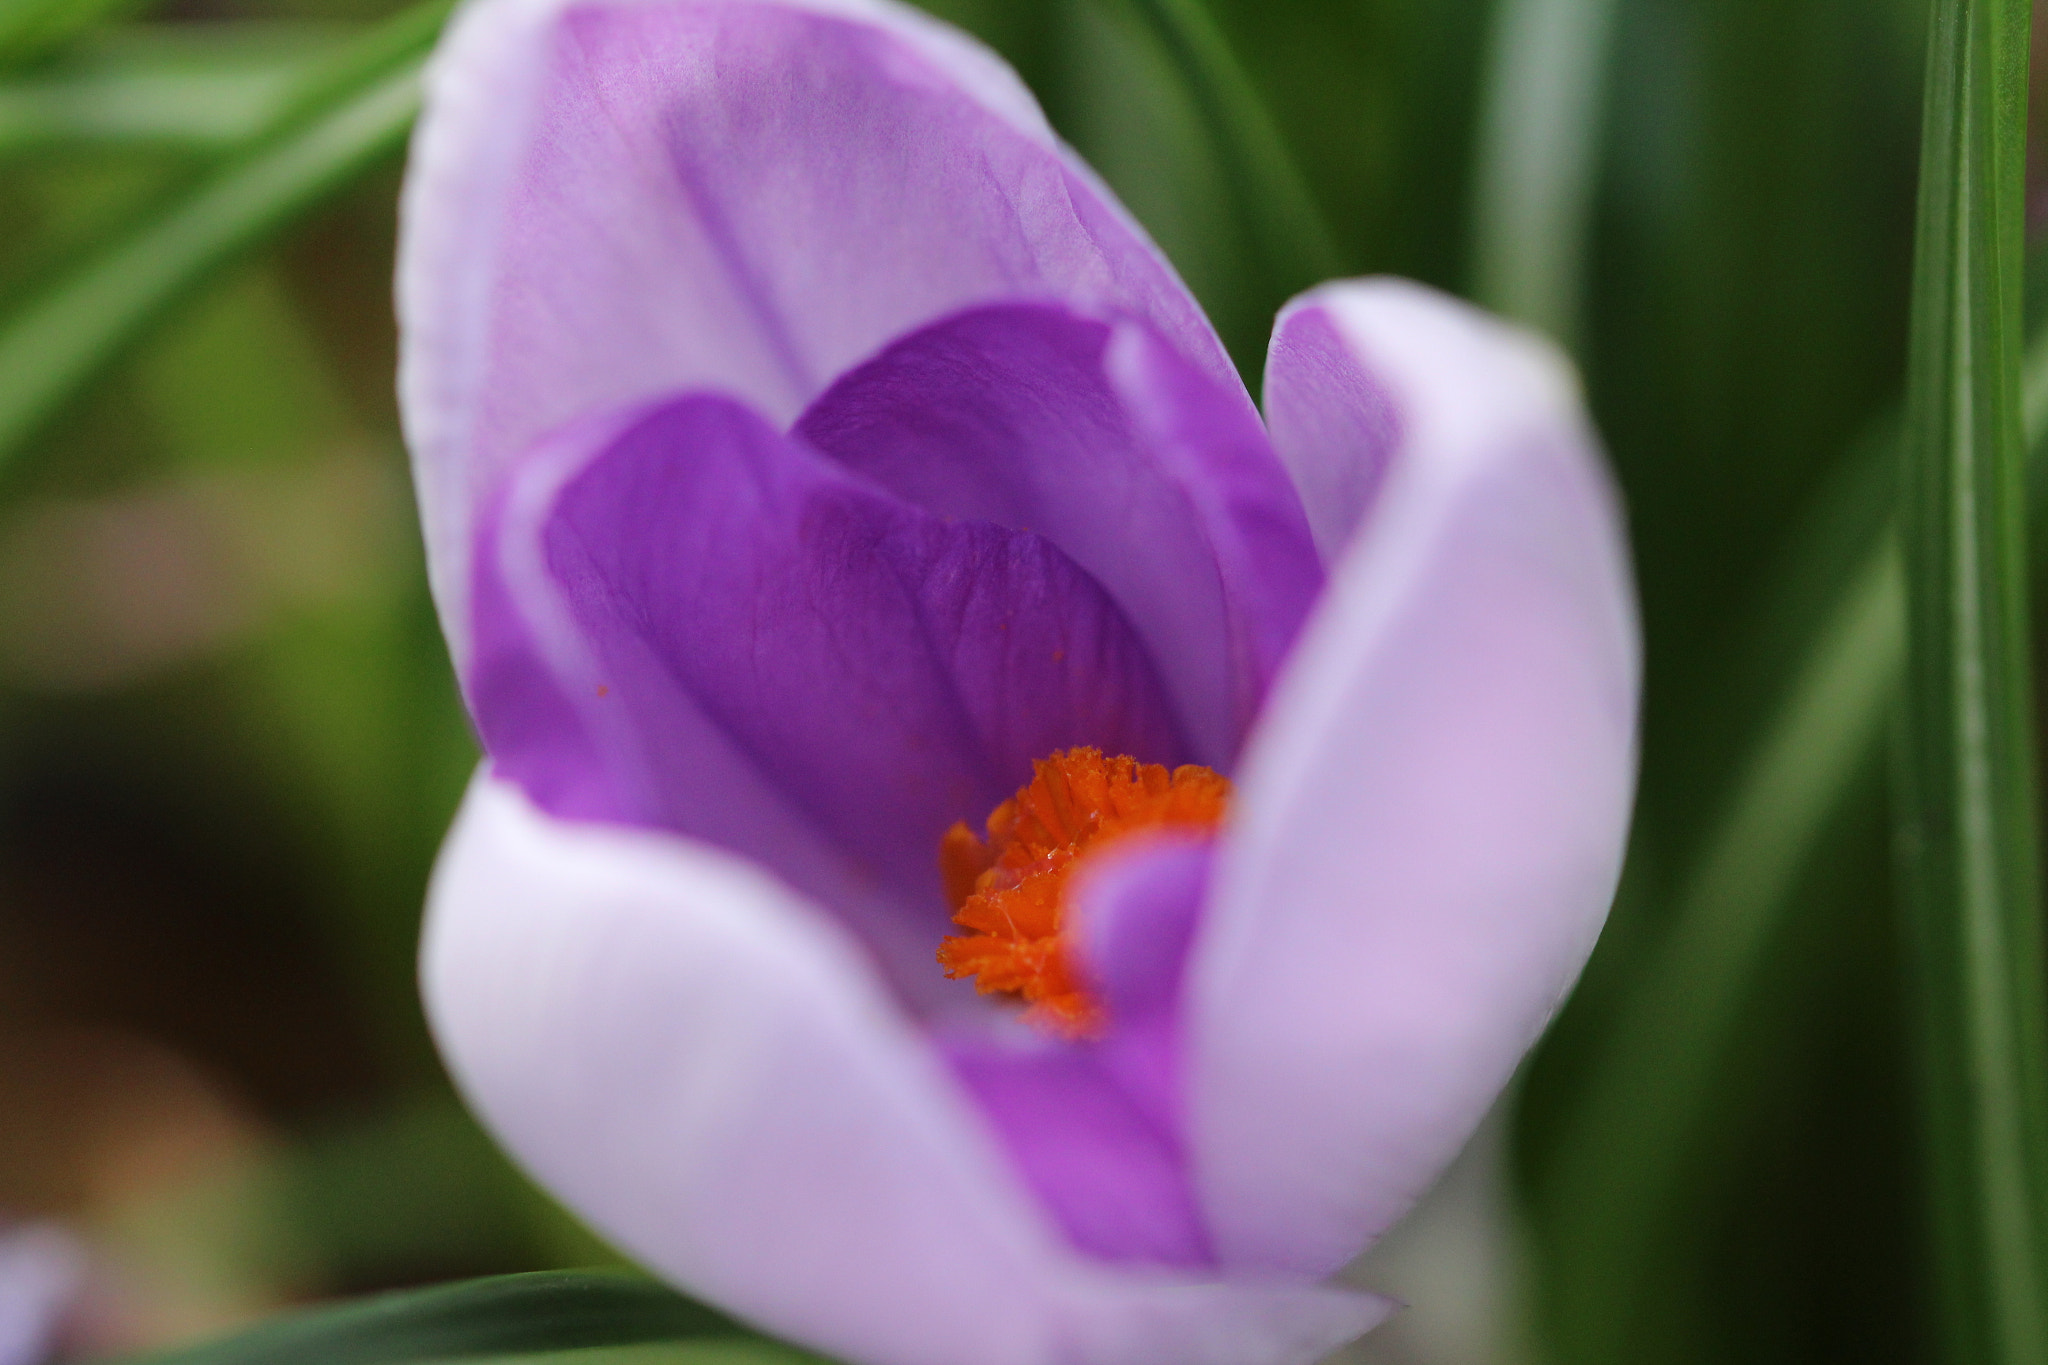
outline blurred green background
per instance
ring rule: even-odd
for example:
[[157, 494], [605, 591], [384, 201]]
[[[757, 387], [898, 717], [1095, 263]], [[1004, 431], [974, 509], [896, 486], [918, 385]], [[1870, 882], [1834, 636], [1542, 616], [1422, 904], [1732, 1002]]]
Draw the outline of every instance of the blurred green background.
[[[1623, 895], [1586, 979], [1486, 1137], [1380, 1274], [1418, 1306], [1357, 1360], [1598, 1363], [1915, 1361], [1931, 1354], [1882, 734], [1899, 648], [1880, 567], [1905, 351], [1925, 4], [1910, 0], [932, 0], [1005, 54], [1185, 273], [1254, 385], [1273, 310], [1328, 273], [1404, 273], [1510, 311], [1573, 349], [1629, 507], [1649, 655], [1641, 798]], [[432, 856], [475, 756], [425, 592], [394, 406], [390, 270], [408, 80], [440, 13], [351, 0], [0, 1], [0, 1212], [64, 1220], [92, 1245], [95, 1287], [69, 1341], [80, 1357], [181, 1341], [312, 1297], [606, 1259], [605, 1250], [511, 1171], [463, 1115], [435, 1066], [412, 986], [417, 915]]]

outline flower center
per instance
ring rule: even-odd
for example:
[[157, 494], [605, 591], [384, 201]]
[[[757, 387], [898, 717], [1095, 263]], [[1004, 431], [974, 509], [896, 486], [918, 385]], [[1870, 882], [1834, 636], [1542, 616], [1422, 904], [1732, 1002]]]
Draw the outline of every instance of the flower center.
[[946, 893], [955, 908], [954, 922], [970, 933], [943, 938], [937, 956], [949, 979], [975, 978], [980, 993], [1014, 995], [1030, 1005], [1025, 1019], [1065, 1038], [1080, 1039], [1099, 1035], [1108, 1020], [1103, 1006], [1076, 972], [1065, 927], [1066, 883], [1085, 857], [1136, 831], [1171, 828], [1212, 830], [1223, 820], [1231, 783], [1207, 767], [1187, 764], [1173, 770], [1126, 756], [1106, 757], [1095, 748], [1074, 748], [1035, 762], [1034, 778], [986, 819], [986, 841], [958, 821], [942, 837], [939, 860]]

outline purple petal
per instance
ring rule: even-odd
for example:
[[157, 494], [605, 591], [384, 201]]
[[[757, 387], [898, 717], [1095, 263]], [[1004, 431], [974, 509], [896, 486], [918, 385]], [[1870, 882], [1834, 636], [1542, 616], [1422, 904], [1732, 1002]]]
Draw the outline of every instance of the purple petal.
[[[1252, 740], [1189, 978], [1187, 1031], [1191, 1150], [1222, 1264], [1317, 1274], [1336, 1268], [1393, 1221], [1453, 1156], [1573, 981], [1603, 921], [1618, 870], [1633, 789], [1639, 664], [1636, 622], [1620, 519], [1569, 370], [1549, 348], [1430, 291], [1391, 282], [1325, 286], [1294, 311], [1320, 310], [1354, 355], [1357, 374], [1391, 406], [1398, 435], [1368, 515], [1353, 535]], [[1342, 408], [1323, 414], [1324, 430], [1342, 431]]]
[[1189, 954], [1201, 921], [1213, 863], [1212, 842], [1176, 834], [1157, 834], [1128, 840], [1091, 858], [1070, 891], [1080, 961], [1086, 976], [1096, 984], [1113, 1022], [1109, 1034], [1094, 1046], [1102, 1066], [1132, 1103], [1160, 1131], [1172, 1134], [1176, 1153], [1186, 1160], [1182, 988]]
[[1174, 833], [1128, 837], [1091, 857], [1070, 891], [1081, 959], [1088, 977], [1121, 1027], [1172, 1020], [1178, 1009], [1184, 964], [1199, 923], [1212, 863], [1212, 841]]
[[1326, 562], [1334, 562], [1372, 505], [1388, 463], [1403, 437], [1391, 402], [1337, 326], [1329, 306], [1313, 294], [1291, 301], [1279, 315], [1269, 349], [1263, 395], [1267, 425], [1274, 447], [1294, 478], [1313, 528], [1316, 545]]
[[948, 1052], [955, 1071], [1002, 1137], [1021, 1173], [1077, 1249], [1105, 1260], [1200, 1268], [1215, 1264], [1176, 1133], [1160, 1130], [1133, 1100], [1093, 1047], [1027, 1039], [1010, 1048], [987, 1038], [955, 1043]]
[[1091, 173], [1055, 141], [1027, 92], [1000, 60], [957, 32], [898, 5], [837, 0], [482, 0], [465, 8], [435, 59], [405, 191], [399, 270], [401, 391], [438, 599], [459, 661], [468, 659], [467, 571], [474, 519], [509, 463], [543, 435], [569, 422], [683, 389], [723, 390], [788, 422], [840, 372], [929, 320], [980, 302], [1027, 296], [1144, 317], [1217, 383], [1236, 383], [1219, 342], [1171, 268]]
[[1073, 888], [1075, 921], [1083, 937], [1083, 962], [1110, 1013], [1110, 1032], [1100, 1041], [1076, 1044], [981, 1037], [954, 1039], [947, 1046], [954, 1069], [994, 1123], [1025, 1178], [1078, 1248], [1106, 1259], [1202, 1268], [1215, 1263], [1184, 1155], [1179, 1087], [1178, 1022], [1181, 969], [1200, 913], [1210, 860], [1206, 843], [1161, 837], [1136, 840], [1092, 858]]
[[86, 1271], [84, 1248], [68, 1234], [49, 1223], [10, 1227], [0, 1223], [0, 1365], [39, 1365], [53, 1357], [59, 1330], [65, 1317], [74, 1310], [83, 1288]]
[[1305, 1365], [1385, 1315], [1384, 1300], [1297, 1283], [1227, 1283], [1120, 1269], [1073, 1254], [1022, 1184], [934, 1050], [877, 985], [860, 949], [826, 914], [756, 868], [695, 841], [651, 831], [552, 820], [526, 802], [516, 787], [483, 775], [471, 789], [435, 874], [423, 947], [422, 982], [435, 1035], [466, 1098], [522, 1164], [609, 1239], [662, 1275], [769, 1331], [847, 1361], [933, 1365]]
[[1283, 656], [1321, 585], [1321, 573], [1299, 500], [1240, 385], [1219, 384], [1138, 322], [1107, 323], [1052, 305], [1006, 303], [950, 316], [896, 343], [840, 380], [803, 416], [798, 429], [820, 449], [929, 511], [1036, 530], [1054, 542], [1109, 591], [1160, 663], [1200, 761], [1228, 768]]
[[1171, 764], [1184, 755], [1149, 658], [1103, 590], [1043, 537], [975, 521], [945, 521], [875, 489], [726, 398], [698, 395], [670, 399], [623, 420], [581, 425], [523, 465], [484, 547], [471, 701], [493, 761], [558, 814], [628, 820], [698, 836], [763, 863], [856, 921], [915, 999], [944, 989], [932, 955], [950, 927], [936, 861], [941, 835], [954, 821], [978, 822], [1030, 778], [1034, 759], [1079, 744]]

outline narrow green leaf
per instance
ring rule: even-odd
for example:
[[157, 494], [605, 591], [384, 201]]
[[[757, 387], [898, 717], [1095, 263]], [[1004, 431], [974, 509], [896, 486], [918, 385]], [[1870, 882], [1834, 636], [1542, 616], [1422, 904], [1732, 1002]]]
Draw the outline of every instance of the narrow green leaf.
[[1887, 533], [1846, 584], [1764, 725], [1728, 803], [1680, 889], [1665, 936], [1636, 968], [1603, 1033], [1603, 1044], [1554, 1149], [1560, 1154], [1546, 1181], [1557, 1236], [1577, 1283], [1598, 1287], [1605, 1309], [1578, 1314], [1584, 1332], [1598, 1339], [1585, 1353], [1589, 1360], [1621, 1359], [1631, 1325], [1618, 1306], [1636, 1302], [1639, 1282], [1718, 1094], [1715, 1082], [1794, 904], [1799, 881], [1832, 818], [1845, 806], [1858, 775], [1870, 773], [1897, 690], [1904, 656], [1904, 593], [1894, 538]]
[[282, 116], [277, 132], [284, 132], [327, 111], [388, 76], [414, 69], [437, 39], [456, 0], [423, 0], [361, 33], [326, 62], [311, 70], [292, 107]]
[[1239, 212], [1275, 288], [1285, 294], [1342, 272], [1342, 259], [1306, 181], [1273, 118], [1218, 25], [1199, 0], [1130, 0], [1188, 86], [1230, 184]]
[[[1714, 1079], [1732, 1050], [1734, 1032], [1758, 995], [1766, 961], [1795, 908], [1795, 894], [1822, 833], [1878, 758], [1906, 664], [1905, 596], [1896, 535], [1887, 528], [1851, 563], [1784, 690], [1759, 729], [1759, 740], [1680, 888], [1664, 937], [1634, 970], [1555, 1148], [1561, 1156], [1546, 1178], [1562, 1242], [1586, 1282], [1599, 1284], [1608, 1304], [1629, 1302], [1631, 1278], [1642, 1269], [1715, 1101]], [[2026, 356], [2022, 400], [2032, 519], [2048, 522], [2048, 333], [2035, 338]], [[1626, 1338], [1627, 1321], [1609, 1312], [1610, 1341]], [[1797, 590], [1792, 584], [1773, 584], [1765, 595], [1779, 598]], [[1889, 457], [1895, 444], [1887, 439], [1872, 454]]]
[[654, 1342], [697, 1340], [739, 1342], [759, 1339], [720, 1314], [651, 1281], [623, 1272], [575, 1271], [509, 1275], [387, 1295], [274, 1320], [223, 1340], [136, 1360], [129, 1365], [399, 1365], [410, 1362], [498, 1357]]
[[31, 61], [57, 49], [74, 37], [119, 12], [139, 7], [141, 0], [0, 0], [0, 69]]
[[0, 87], [0, 153], [51, 145], [82, 144], [154, 145], [208, 150], [240, 142], [258, 134], [270, 122], [300, 73], [284, 69], [276, 72], [96, 73], [75, 79], [48, 79]]
[[1909, 911], [1942, 1334], [1952, 1360], [1987, 1365], [2048, 1360], [2048, 1017], [2044, 994], [2025, 594], [2024, 476], [2019, 391], [2024, 150], [2029, 11], [2027, 0], [1935, 0], [1927, 66], [1901, 530], [1907, 573], [1908, 687], [1902, 754], [1905, 799], [1900, 844]]
[[134, 145], [217, 153], [253, 140], [277, 126], [301, 101], [309, 79], [350, 46], [327, 25], [243, 22], [199, 25], [136, 25], [0, 83], [0, 153], [64, 145]]
[[62, 404], [77, 393], [154, 320], [215, 271], [318, 203], [400, 146], [418, 107], [418, 70], [449, 6], [436, 0], [385, 24], [309, 80], [273, 133], [223, 164], [171, 202], [152, 210], [0, 321], [0, 460], [10, 455]]
[[1544, 331], [1568, 345], [1576, 342], [1587, 237], [1603, 122], [1607, 61], [1618, 0], [1502, 0], [1495, 14], [1476, 148], [1472, 260], [1474, 298], [1485, 306]]

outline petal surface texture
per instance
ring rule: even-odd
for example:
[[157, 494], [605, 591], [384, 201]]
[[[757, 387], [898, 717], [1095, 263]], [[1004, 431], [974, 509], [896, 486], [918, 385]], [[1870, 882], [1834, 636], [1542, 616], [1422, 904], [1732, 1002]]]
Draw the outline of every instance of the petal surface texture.
[[845, 917], [910, 998], [969, 1003], [969, 992], [942, 979], [932, 955], [951, 924], [935, 851], [950, 824], [978, 820], [1013, 793], [1047, 752], [1080, 744], [1177, 764], [1184, 748], [1149, 656], [1104, 590], [1043, 536], [982, 521], [941, 518], [877, 488], [723, 395], [684, 395], [570, 428], [521, 463], [484, 535], [477, 577], [477, 653], [466, 682], [480, 731], [497, 767], [554, 813], [644, 824], [695, 836], [760, 862]]
[[1086, 168], [1057, 144], [1028, 93], [1001, 61], [957, 32], [886, 0], [477, 0], [461, 12], [432, 65], [402, 205], [398, 303], [402, 332], [400, 390], [438, 600], [459, 662], [468, 658], [468, 556], [474, 520], [509, 461], [543, 435], [570, 421], [682, 389], [719, 389], [788, 424], [838, 375], [905, 333], [947, 313], [990, 300], [1037, 298], [1142, 318], [1219, 384], [1242, 391], [1210, 326], [1164, 259]]
[[804, 415], [797, 430], [824, 452], [928, 511], [1042, 533], [1105, 587], [1128, 616], [1168, 680], [1198, 761], [1227, 771], [1323, 580], [1300, 499], [1239, 384], [1220, 385], [1139, 321], [1108, 323], [1049, 304], [1006, 304], [951, 315], [897, 342], [835, 383]]
[[880, 987], [859, 946], [803, 897], [739, 859], [668, 833], [553, 820], [488, 772], [474, 783], [435, 873], [423, 952], [423, 981], [430, 1017], [456, 1079], [479, 1113], [530, 1172], [650, 1268], [768, 1330], [859, 1365], [1305, 1365], [1385, 1315], [1384, 1301], [1301, 1284], [1222, 1283], [1119, 1270], [1075, 1255], [1049, 1224], [938, 1055]]
[[1220, 1263], [1319, 1274], [1336, 1269], [1397, 1218], [1451, 1159], [1575, 979], [1604, 919], [1618, 872], [1634, 784], [1640, 646], [1620, 519], [1569, 370], [1548, 347], [1418, 285], [1371, 281], [1328, 285], [1289, 305], [1277, 327], [1267, 384], [1276, 444], [1305, 488], [1320, 539], [1335, 552], [1330, 585], [1280, 678], [1247, 753], [1188, 987], [1190, 1141]]

